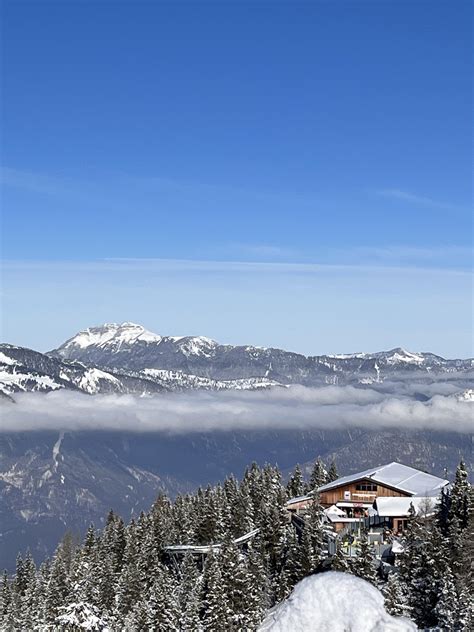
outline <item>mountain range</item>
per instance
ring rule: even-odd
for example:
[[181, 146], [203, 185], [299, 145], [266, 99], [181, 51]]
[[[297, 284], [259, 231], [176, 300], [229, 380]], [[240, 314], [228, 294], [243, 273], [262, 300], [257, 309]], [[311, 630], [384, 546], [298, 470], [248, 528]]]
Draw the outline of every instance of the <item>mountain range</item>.
[[134, 323], [121, 323], [89, 328], [80, 332], [47, 354], [8, 344], [0, 344], [0, 392], [9, 397], [16, 392], [42, 391], [46, 392], [63, 388], [94, 394], [101, 393], [133, 393], [146, 394], [191, 389], [259, 389], [294, 384], [309, 386], [353, 384], [357, 385], [380, 384], [387, 380], [413, 377], [430, 379], [435, 375], [446, 374], [467, 375], [474, 365], [473, 359], [446, 359], [431, 353], [413, 353], [400, 348], [374, 353], [361, 353], [342, 355], [307, 356], [274, 348], [223, 345], [204, 337], [178, 337], [157, 335]]
[[[289, 472], [298, 461], [307, 471], [318, 454], [327, 462], [335, 457], [340, 471], [347, 473], [394, 459], [437, 474], [452, 473], [462, 455], [472, 469], [472, 437], [459, 432], [376, 428], [326, 429], [286, 429], [209, 431], [175, 435], [162, 432], [143, 434], [119, 431], [58, 431], [3, 432], [0, 436], [0, 565], [12, 569], [17, 552], [29, 548], [39, 560], [46, 556], [66, 529], [82, 534], [90, 522], [100, 525], [111, 507], [127, 519], [147, 508], [161, 491], [172, 496], [222, 479], [231, 472], [239, 477], [250, 462], [273, 462]], [[447, 393], [466, 401], [472, 400], [472, 359], [445, 359], [431, 353], [413, 353], [400, 348], [376, 353], [308, 356], [271, 348], [223, 345], [204, 337], [159, 336], [132, 322], [87, 328], [46, 354], [10, 344], [0, 344], [0, 392], [3, 396], [2, 406], [17, 406], [19, 397], [62, 390], [94, 397], [112, 393], [159, 397], [169, 393], [201, 390], [228, 391], [290, 388], [296, 384], [314, 388], [331, 385], [370, 389], [389, 394], [396, 388], [417, 401], [428, 401], [430, 388], [442, 382]]]

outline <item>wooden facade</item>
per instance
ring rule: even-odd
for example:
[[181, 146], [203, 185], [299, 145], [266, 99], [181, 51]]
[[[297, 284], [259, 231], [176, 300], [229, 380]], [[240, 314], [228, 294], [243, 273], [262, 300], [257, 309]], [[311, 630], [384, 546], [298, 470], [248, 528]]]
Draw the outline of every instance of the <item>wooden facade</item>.
[[330, 490], [320, 492], [320, 502], [326, 508], [338, 503], [347, 502], [357, 504], [372, 504], [376, 498], [381, 496], [390, 497], [402, 497], [411, 496], [410, 493], [401, 491], [382, 484], [376, 483], [370, 479], [364, 479], [352, 482], [347, 484], [343, 484]]

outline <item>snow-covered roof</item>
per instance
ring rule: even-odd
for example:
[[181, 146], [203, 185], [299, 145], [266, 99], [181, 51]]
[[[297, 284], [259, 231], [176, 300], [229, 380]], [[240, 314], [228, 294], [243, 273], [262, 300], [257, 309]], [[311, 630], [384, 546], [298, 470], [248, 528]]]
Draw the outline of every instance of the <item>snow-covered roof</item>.
[[341, 516], [346, 517], [347, 515], [343, 510], [338, 508], [336, 505], [332, 505], [327, 509], [325, 511], [326, 514], [332, 514]]
[[372, 506], [373, 502], [366, 503], [362, 502], [357, 502], [341, 501], [336, 503], [338, 507], [353, 508], [368, 508]]
[[360, 523], [362, 519], [358, 518], [343, 517], [337, 514], [329, 513], [327, 515], [326, 513], [328, 520], [332, 523]]
[[305, 495], [303, 496], [295, 497], [288, 500], [285, 504], [286, 506], [299, 503], [299, 502], [303, 502], [311, 500], [313, 500], [313, 496], [311, 495]]
[[377, 483], [391, 487], [415, 496], [436, 496], [440, 491], [449, 481], [421, 471], [409, 466], [395, 462], [373, 468], [337, 479], [318, 488], [319, 492], [326, 491], [364, 479], [370, 479]]
[[[171, 553], [185, 553], [187, 552], [205, 554], [211, 551], [217, 551], [221, 548], [222, 544], [218, 543], [219, 544], [203, 545], [182, 544], [165, 546], [165, 550]], [[251, 539], [259, 532], [259, 529], [257, 528], [233, 540], [233, 544], [242, 544]]]
[[433, 511], [437, 503], [437, 499], [432, 497], [415, 496], [417, 497], [378, 497], [375, 502], [377, 513], [383, 517], [409, 516], [410, 505], [413, 504], [416, 513], [425, 512], [428, 508], [427, 516], [434, 512]]

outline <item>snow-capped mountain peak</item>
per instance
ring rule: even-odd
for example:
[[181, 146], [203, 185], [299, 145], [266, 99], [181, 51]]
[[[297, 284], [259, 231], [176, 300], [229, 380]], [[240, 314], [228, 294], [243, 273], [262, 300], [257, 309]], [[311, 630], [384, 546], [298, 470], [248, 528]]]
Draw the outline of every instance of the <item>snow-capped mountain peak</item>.
[[420, 365], [424, 363], [425, 359], [422, 354], [409, 351], [403, 348], [396, 348], [389, 351], [376, 354], [374, 354], [384, 358], [387, 363], [391, 364], [395, 364], [402, 363]]
[[129, 344], [138, 341], [160, 343], [163, 337], [147, 330], [141, 325], [130, 322], [119, 323], [107, 323], [101, 326], [92, 327], [81, 331], [62, 345], [61, 349], [65, 350], [73, 347], [84, 349], [92, 346], [101, 348], [115, 346], [123, 344]]
[[217, 342], [209, 338], [202, 336], [198, 336], [194, 337], [187, 337], [179, 338], [177, 341], [178, 346], [183, 353], [187, 356], [195, 355], [200, 356], [210, 357], [218, 344]]
[[115, 365], [113, 358], [120, 356], [130, 358], [131, 354], [139, 354], [141, 358], [145, 353], [149, 354], [170, 352], [179, 354], [183, 359], [192, 357], [211, 358], [218, 346], [217, 342], [204, 336], [161, 336], [146, 329], [141, 325], [131, 322], [109, 323], [83, 330], [68, 340], [52, 353], [56, 356], [66, 359], [77, 359], [94, 364], [97, 354], [109, 354], [111, 360], [110, 367]]

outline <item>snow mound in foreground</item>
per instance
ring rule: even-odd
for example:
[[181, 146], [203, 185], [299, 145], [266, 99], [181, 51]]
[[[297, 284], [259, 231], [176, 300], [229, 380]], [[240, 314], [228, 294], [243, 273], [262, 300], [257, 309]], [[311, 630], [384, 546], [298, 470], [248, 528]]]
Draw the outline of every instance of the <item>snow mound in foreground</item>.
[[328, 572], [310, 576], [298, 583], [288, 598], [270, 611], [258, 632], [317, 632], [415, 632], [417, 628], [415, 624], [404, 618], [393, 617], [385, 611], [383, 595], [371, 584], [352, 575], [338, 572]]

